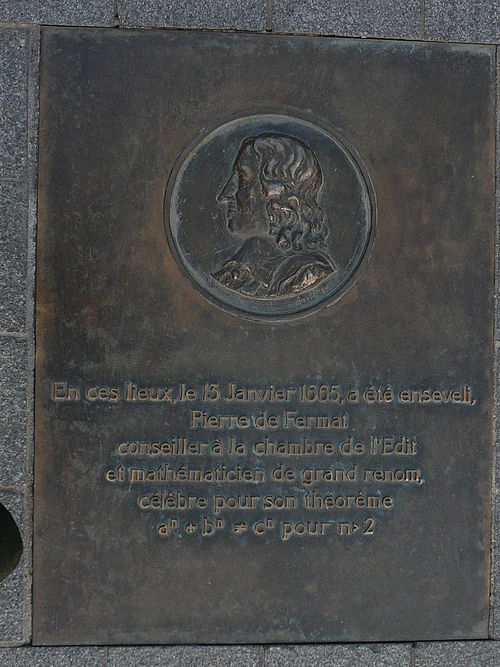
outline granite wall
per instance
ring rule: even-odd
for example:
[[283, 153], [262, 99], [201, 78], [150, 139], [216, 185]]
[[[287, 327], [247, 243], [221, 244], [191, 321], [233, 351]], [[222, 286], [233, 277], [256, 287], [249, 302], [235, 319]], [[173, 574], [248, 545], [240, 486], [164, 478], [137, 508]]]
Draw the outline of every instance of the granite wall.
[[[31, 648], [31, 586], [34, 324], [34, 291], [37, 196], [38, 68], [41, 36], [45, 25], [93, 26], [122, 31], [131, 28], [187, 28], [209, 30], [225, 29], [408, 40], [443, 41], [497, 44], [497, 63], [500, 45], [500, 0], [61, 0], [0, 0], [0, 439], [0, 502], [10, 511], [22, 533], [24, 553], [15, 571], [0, 584], [0, 663], [3, 667], [29, 665], [74, 666], [157, 665], [214, 667], [349, 666], [399, 666], [416, 667], [449, 665], [474, 667], [500, 664], [500, 528], [499, 464], [493, 484], [493, 510], [494, 524], [490, 640], [481, 641], [346, 645], [167, 647], [81, 647]], [[500, 334], [496, 326], [496, 358], [500, 352]], [[497, 221], [500, 210], [500, 197], [497, 185]], [[498, 448], [498, 434], [493, 441]], [[499, 159], [497, 146], [497, 175]]]

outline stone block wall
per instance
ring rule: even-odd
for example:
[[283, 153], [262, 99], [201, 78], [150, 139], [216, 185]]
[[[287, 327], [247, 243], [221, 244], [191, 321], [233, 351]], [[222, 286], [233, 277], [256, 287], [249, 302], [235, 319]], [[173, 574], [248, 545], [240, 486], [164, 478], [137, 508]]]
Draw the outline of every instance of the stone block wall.
[[[63, 647], [39, 648], [31, 646], [32, 515], [34, 320], [37, 193], [38, 71], [41, 33], [46, 25], [91, 26], [115, 30], [145, 28], [259, 31], [294, 34], [309, 34], [406, 40], [447, 41], [496, 44], [498, 61], [500, 42], [500, 0], [0, 0], [0, 503], [10, 511], [21, 532], [24, 545], [23, 556], [13, 573], [0, 583], [0, 663], [3, 667], [30, 665], [74, 666], [157, 665], [213, 667], [290, 667], [391, 666], [418, 667], [449, 665], [475, 667], [500, 664], [500, 470], [498, 462], [493, 486], [493, 515], [492, 572], [490, 641], [275, 646]], [[497, 225], [500, 218], [500, 181], [497, 177]], [[495, 339], [497, 360], [500, 352], [500, 333], [497, 325]], [[500, 397], [497, 380], [496, 401], [496, 422]], [[494, 444], [498, 447], [498, 431], [495, 427]], [[497, 176], [500, 162], [497, 143]]]

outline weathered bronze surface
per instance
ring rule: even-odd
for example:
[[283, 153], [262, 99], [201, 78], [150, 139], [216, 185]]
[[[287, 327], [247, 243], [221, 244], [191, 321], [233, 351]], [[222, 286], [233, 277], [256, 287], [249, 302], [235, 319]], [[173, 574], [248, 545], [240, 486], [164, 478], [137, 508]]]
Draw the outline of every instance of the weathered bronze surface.
[[52, 29], [44, 32], [42, 52], [37, 307], [34, 589], [34, 639], [37, 644], [291, 642], [412, 640], [487, 637], [488, 616], [490, 467], [491, 463], [493, 242], [494, 234], [494, 48], [262, 35]]
[[[375, 235], [375, 198], [369, 177], [353, 147], [345, 148], [332, 130], [325, 130], [309, 122], [277, 113], [241, 115], [195, 138], [196, 146], [189, 144], [171, 174], [165, 200], [166, 227], [173, 253], [179, 258], [179, 264], [208, 297], [240, 314], [281, 318], [310, 312], [341, 296], [350, 286], [362, 263], [367, 260]], [[200, 213], [206, 220], [200, 226]]]

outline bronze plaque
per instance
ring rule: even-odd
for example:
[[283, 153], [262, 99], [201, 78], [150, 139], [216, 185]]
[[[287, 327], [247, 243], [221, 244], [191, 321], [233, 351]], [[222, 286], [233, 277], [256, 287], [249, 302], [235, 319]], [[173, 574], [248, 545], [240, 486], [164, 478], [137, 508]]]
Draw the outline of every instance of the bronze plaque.
[[37, 315], [34, 590], [34, 639], [37, 644], [120, 644], [419, 640], [486, 637], [488, 625], [492, 380], [494, 202], [494, 48], [251, 34], [49, 29], [42, 36]]

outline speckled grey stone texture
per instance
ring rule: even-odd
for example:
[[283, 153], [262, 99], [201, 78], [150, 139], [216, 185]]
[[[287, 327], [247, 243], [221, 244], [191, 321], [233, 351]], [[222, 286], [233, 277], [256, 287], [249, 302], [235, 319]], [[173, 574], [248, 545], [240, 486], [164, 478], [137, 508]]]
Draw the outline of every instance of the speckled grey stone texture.
[[[500, 274], [500, 47], [497, 47], [496, 97], [496, 107], [497, 111], [496, 118], [496, 211], [495, 259], [495, 274], [498, 278]], [[495, 315], [496, 319], [495, 326], [495, 340], [500, 342], [500, 279], [495, 280]], [[499, 393], [497, 405], [500, 411], [500, 395]]]
[[[500, 341], [495, 341], [495, 382], [494, 415], [493, 442], [494, 449], [493, 464], [492, 505], [492, 533], [491, 538], [492, 542], [491, 549], [492, 554], [491, 565], [491, 588], [490, 611], [490, 637], [500, 640], [500, 411], [499, 407], [500, 401]], [[496, 288], [497, 327], [498, 325], [498, 282]]]
[[430, 39], [453, 40], [472, 42], [500, 42], [500, 0], [426, 0], [425, 7], [425, 37]]
[[491, 582], [490, 611], [490, 622], [489, 633], [492, 638], [500, 641], [500, 284], [498, 277], [500, 273], [500, 105], [500, 70], [499, 51], [497, 47], [497, 79], [496, 101], [497, 107], [496, 132], [497, 140], [496, 153], [496, 223], [495, 246], [495, 297], [494, 301], [495, 309], [495, 325], [494, 338], [495, 342], [494, 357], [494, 395], [493, 410], [494, 414], [493, 435], [493, 462], [492, 507]]
[[27, 100], [28, 78], [29, 44], [29, 30], [22, 29], [0, 28], [0, 178], [20, 178], [25, 177], [27, 149]]
[[26, 392], [27, 370], [26, 358], [27, 346], [25, 340], [11, 337], [0, 337], [0, 485], [10, 486], [23, 484], [25, 476], [26, 418]]
[[27, 238], [27, 200], [28, 196], [26, 183], [15, 181], [0, 181], [0, 330], [11, 332], [21, 332], [25, 331], [26, 309]]
[[103, 647], [31, 647], [27, 646], [25, 647], [0, 649], [0, 667], [107, 667], [107, 648]]
[[[23, 638], [24, 602], [25, 591], [24, 580], [24, 563], [25, 559], [24, 554], [15, 570], [0, 583], [0, 642], [21, 642]], [[24, 521], [24, 495], [15, 493], [0, 491], [0, 501], [11, 513], [19, 529], [24, 541], [23, 531]], [[0, 656], [0, 666], [4, 664]]]
[[266, 0], [170, 0], [166, 2], [162, 0], [118, 0], [118, 17], [120, 25], [196, 28], [226, 28], [256, 30], [263, 30], [266, 26]]
[[329, 645], [271, 646], [265, 649], [264, 667], [350, 667], [354, 666], [359, 667], [410, 667], [412, 648], [410, 644], [388, 644], [350, 644], [346, 645], [336, 644]]
[[0, 21], [7, 22], [20, 22], [56, 25], [93, 26], [109, 26], [114, 24], [114, 0], [0, 0]]
[[273, 0], [273, 30], [288, 32], [300, 32], [355, 36], [406, 38], [419, 38], [421, 23], [420, 0]]
[[146, 665], [150, 667], [162, 667], [166, 665], [173, 667], [259, 667], [259, 648], [251, 646], [246, 647], [240, 646], [166, 646], [162, 647], [118, 647], [109, 649], [109, 667], [134, 667], [138, 665]]
[[498, 667], [500, 664], [500, 642], [487, 641], [474, 641], [462, 642], [458, 641], [448, 642], [439, 642], [417, 643], [415, 651], [415, 667], [443, 667], [447, 666], [460, 667]]

